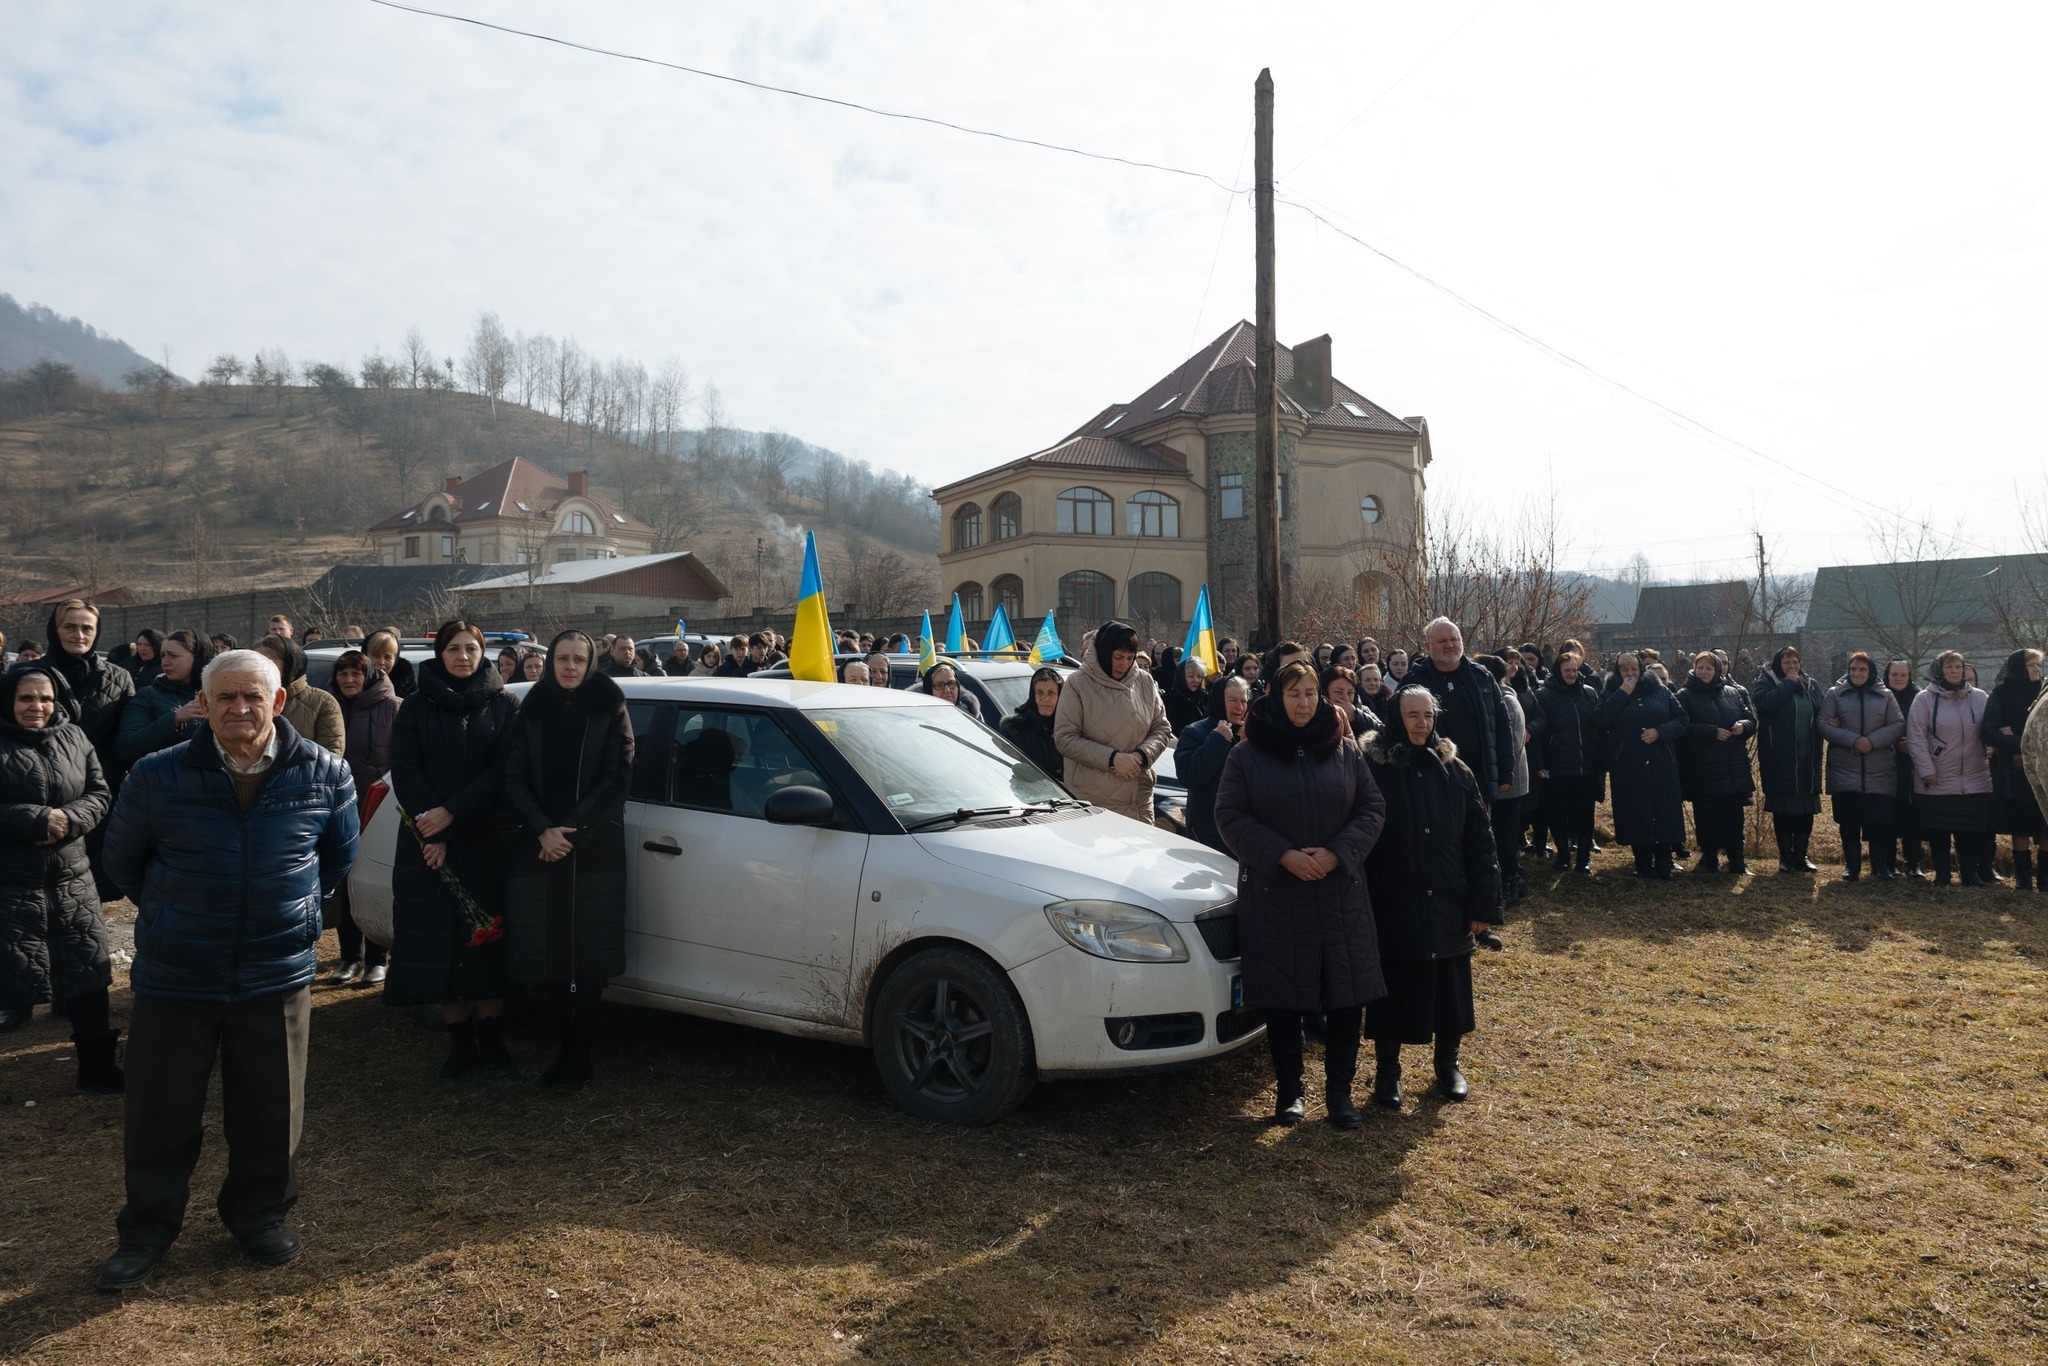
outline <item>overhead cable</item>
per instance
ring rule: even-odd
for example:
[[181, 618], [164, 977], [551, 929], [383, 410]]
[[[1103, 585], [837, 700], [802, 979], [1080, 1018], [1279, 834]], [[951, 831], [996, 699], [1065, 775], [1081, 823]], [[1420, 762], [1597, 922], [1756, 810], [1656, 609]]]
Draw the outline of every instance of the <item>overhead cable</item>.
[[887, 109], [865, 103], [772, 84], [653, 57], [606, 48], [471, 17], [387, 0], [368, 0], [381, 7], [473, 26], [619, 60], [640, 63], [758, 90], [857, 111], [879, 117], [918, 123], [960, 133], [1079, 157], [1201, 180], [1235, 196], [1250, 187], [1232, 187], [1204, 172], [969, 126], [941, 118]]

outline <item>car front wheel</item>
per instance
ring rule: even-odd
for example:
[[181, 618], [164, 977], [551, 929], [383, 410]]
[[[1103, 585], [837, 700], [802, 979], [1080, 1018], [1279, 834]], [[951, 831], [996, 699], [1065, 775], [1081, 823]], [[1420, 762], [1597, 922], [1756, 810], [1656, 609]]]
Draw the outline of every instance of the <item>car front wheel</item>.
[[1004, 974], [978, 955], [961, 949], [941, 948], [919, 953], [899, 965], [884, 982], [873, 1018], [872, 1047], [884, 1085], [897, 1104], [918, 1118], [967, 1126], [990, 1124], [1022, 1103], [1036, 1083], [1035, 1053], [1028, 1018]]

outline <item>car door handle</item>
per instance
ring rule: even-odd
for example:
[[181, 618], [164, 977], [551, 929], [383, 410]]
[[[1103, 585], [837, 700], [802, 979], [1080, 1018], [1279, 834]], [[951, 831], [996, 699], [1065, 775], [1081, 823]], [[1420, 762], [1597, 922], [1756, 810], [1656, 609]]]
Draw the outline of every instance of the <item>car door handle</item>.
[[675, 845], [648, 840], [643, 842], [643, 849], [649, 852], [670, 856], [679, 856], [681, 852], [680, 848]]

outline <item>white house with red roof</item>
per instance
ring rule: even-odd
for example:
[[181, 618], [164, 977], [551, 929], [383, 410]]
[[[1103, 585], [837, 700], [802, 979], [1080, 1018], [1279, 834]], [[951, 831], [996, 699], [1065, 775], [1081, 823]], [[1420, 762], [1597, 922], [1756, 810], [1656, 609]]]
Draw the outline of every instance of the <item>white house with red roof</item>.
[[642, 555], [652, 552], [657, 534], [645, 523], [591, 493], [587, 471], [574, 471], [565, 478], [516, 457], [466, 479], [450, 478], [444, 488], [368, 529], [382, 566], [419, 567], [459, 562], [492, 564], [563, 563]]

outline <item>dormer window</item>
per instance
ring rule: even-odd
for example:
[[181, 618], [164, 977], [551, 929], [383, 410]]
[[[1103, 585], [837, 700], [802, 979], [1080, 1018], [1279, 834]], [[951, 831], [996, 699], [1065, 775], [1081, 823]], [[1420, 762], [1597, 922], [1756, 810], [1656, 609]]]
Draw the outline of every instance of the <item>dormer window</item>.
[[580, 511], [572, 511], [564, 516], [559, 529], [562, 534], [571, 535], [595, 535], [597, 529], [595, 524], [588, 514]]

